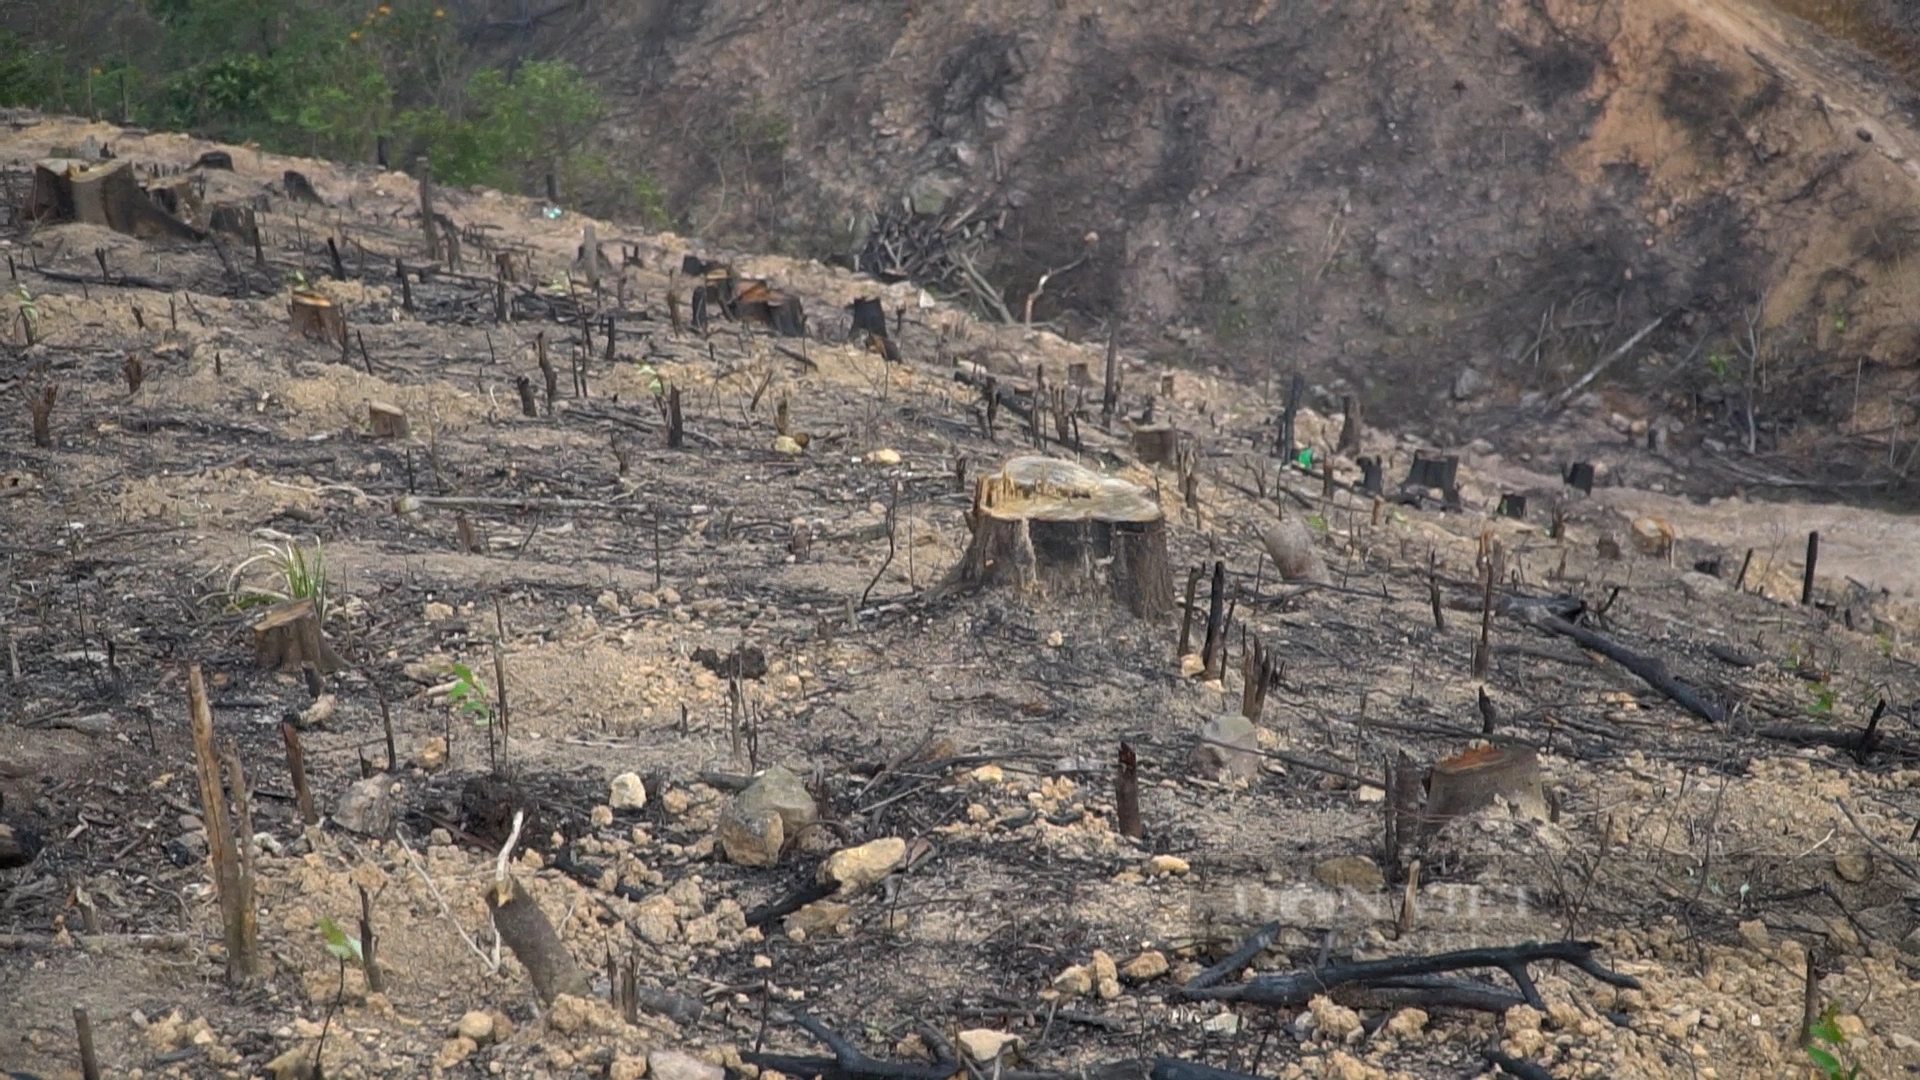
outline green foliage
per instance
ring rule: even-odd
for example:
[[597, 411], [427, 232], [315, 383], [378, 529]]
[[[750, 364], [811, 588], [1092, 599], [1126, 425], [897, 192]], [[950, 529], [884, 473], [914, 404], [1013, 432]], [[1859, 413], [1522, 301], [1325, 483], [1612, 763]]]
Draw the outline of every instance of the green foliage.
[[494, 709], [487, 687], [477, 679], [471, 669], [464, 664], [454, 663], [452, 667], [456, 682], [449, 693], [449, 701], [459, 711], [472, 717], [476, 726], [487, 726], [491, 724]]
[[[237, 610], [291, 600], [312, 599], [316, 616], [324, 622], [327, 612], [328, 595], [324, 551], [316, 538], [310, 551], [298, 543], [290, 540], [281, 545], [259, 544], [261, 552], [241, 562], [230, 572], [225, 593], [229, 608]], [[257, 566], [266, 566], [273, 572], [274, 580], [268, 584], [249, 584], [244, 581], [247, 572]]]
[[408, 110], [397, 123], [428, 145], [436, 178], [448, 184], [484, 184], [507, 189], [529, 184], [551, 169], [562, 187], [570, 191], [576, 175], [588, 165], [581, 152], [584, 141], [605, 110], [598, 96], [571, 65], [556, 60], [523, 63], [511, 76], [493, 69], [477, 72], [467, 86], [467, 114], [455, 117], [433, 109]]
[[1706, 362], [1709, 369], [1716, 379], [1725, 380], [1730, 377], [1731, 369], [1731, 358], [1723, 351], [1716, 349], [1707, 356]]
[[1829, 1003], [1818, 1020], [1808, 1028], [1813, 1044], [1806, 1046], [1805, 1050], [1819, 1074], [1825, 1080], [1860, 1080], [1863, 1074], [1859, 1064], [1847, 1065], [1842, 1058], [1847, 1038], [1837, 1021], [1839, 1003]]
[[0, 106], [37, 105], [58, 97], [64, 60], [57, 46], [45, 42], [25, 43], [12, 33], [0, 31]]
[[1816, 693], [1815, 701], [1807, 707], [1808, 714], [1823, 718], [1832, 714], [1837, 698], [1836, 692], [1831, 688], [1823, 685]]
[[[144, 0], [93, 20], [104, 29], [85, 33], [58, 20], [43, 20], [38, 41], [0, 32], [0, 105], [24, 105], [105, 117], [232, 142], [254, 142], [268, 151], [366, 161], [386, 136], [397, 165], [429, 153], [437, 178], [449, 184], [484, 184], [522, 192], [539, 192], [551, 172], [567, 204], [602, 214], [635, 216], [652, 229], [672, 226], [666, 193], [654, 180], [590, 142], [606, 110], [598, 93], [570, 63], [531, 60], [504, 71], [484, 66], [480, 55], [462, 42], [457, 10], [443, 0]], [[716, 126], [751, 158], [779, 155], [788, 137], [785, 117], [757, 102]]]
[[322, 916], [319, 925], [328, 952], [343, 962], [363, 962], [364, 957], [360, 940], [348, 937], [331, 917]]

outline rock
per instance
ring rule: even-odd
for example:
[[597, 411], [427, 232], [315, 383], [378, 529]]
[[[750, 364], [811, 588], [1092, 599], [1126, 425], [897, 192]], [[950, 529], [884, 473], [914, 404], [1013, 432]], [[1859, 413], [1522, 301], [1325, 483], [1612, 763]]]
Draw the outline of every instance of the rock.
[[865, 458], [868, 464], [883, 466], [896, 466], [901, 464], [902, 458], [898, 450], [888, 449], [878, 449], [868, 453]]
[[1676, 534], [1672, 526], [1661, 519], [1649, 516], [1636, 519], [1631, 523], [1631, 533], [1635, 545], [1644, 555], [1666, 558], [1671, 552]]
[[1230, 1036], [1236, 1034], [1240, 1027], [1240, 1019], [1237, 1013], [1229, 1011], [1219, 1013], [1209, 1017], [1202, 1022], [1202, 1028], [1206, 1031], [1213, 1034]]
[[676, 788], [668, 790], [661, 795], [661, 805], [667, 816], [678, 817], [686, 813], [692, 804], [691, 796], [685, 791]]
[[811, 936], [833, 933], [851, 918], [851, 905], [823, 900], [807, 904], [786, 917], [785, 924], [789, 930], [798, 929]]
[[1384, 1070], [1370, 1065], [1341, 1050], [1334, 1050], [1327, 1056], [1322, 1066], [1320, 1075], [1328, 1080], [1387, 1080], [1387, 1074]]
[[962, 1052], [977, 1063], [990, 1064], [1009, 1048], [1017, 1050], [1022, 1041], [1019, 1037], [1010, 1033], [987, 1029], [969, 1029], [958, 1033], [957, 1042]]
[[812, 794], [798, 776], [784, 766], [774, 765], [766, 770], [735, 798], [735, 805], [746, 810], [774, 810], [782, 817], [785, 834], [793, 837], [817, 819], [818, 809]]
[[337, 697], [332, 694], [323, 694], [300, 713], [300, 728], [315, 728], [323, 726], [334, 717], [338, 707]]
[[309, 1080], [314, 1074], [314, 1053], [312, 1047], [304, 1045], [298, 1045], [289, 1049], [267, 1063], [265, 1068], [274, 1080]]
[[1375, 891], [1385, 886], [1384, 874], [1370, 857], [1359, 855], [1347, 855], [1326, 859], [1317, 864], [1313, 870], [1314, 877], [1323, 884], [1335, 888], [1352, 888], [1365, 891]]
[[837, 895], [846, 896], [856, 893], [886, 877], [905, 857], [907, 846], [904, 838], [887, 837], [835, 852], [821, 865], [818, 879], [824, 884], [833, 883], [838, 885]]
[[1833, 857], [1834, 872], [1844, 881], [1857, 884], [1866, 882], [1872, 875], [1872, 862], [1870, 856], [1861, 852], [1842, 852]]
[[1148, 859], [1142, 869], [1148, 878], [1188, 874], [1191, 865], [1185, 860], [1176, 856], [1159, 854]]
[[1180, 656], [1180, 669], [1182, 677], [1189, 678], [1199, 674], [1205, 667], [1203, 658], [1198, 653], [1188, 653]]
[[1092, 974], [1085, 965], [1071, 965], [1057, 974], [1052, 981], [1053, 988], [1063, 994], [1071, 996], [1082, 996], [1090, 993], [1093, 988]]
[[1918, 927], [1903, 938], [1900, 944], [1900, 950], [1910, 956], [1920, 957], [1920, 927]]
[[625, 1020], [609, 1003], [596, 999], [583, 998], [564, 993], [556, 996], [545, 1017], [549, 1029], [568, 1035], [611, 1034], [626, 1030]]
[[1768, 928], [1762, 920], [1754, 919], [1739, 923], [1737, 929], [1738, 935], [1743, 944], [1749, 948], [1764, 954], [1771, 951], [1771, 943]]
[[1715, 576], [1695, 571], [1686, 571], [1680, 575], [1680, 582], [1689, 600], [1699, 602], [1727, 593], [1727, 583]]
[[787, 435], [779, 435], [773, 440], [772, 450], [777, 453], [792, 456], [797, 456], [804, 453], [804, 448], [797, 440]]
[[1190, 758], [1193, 768], [1218, 777], [1223, 775], [1252, 781], [1260, 775], [1261, 757], [1258, 751], [1257, 729], [1251, 721], [1242, 716], [1236, 714], [1210, 719], [1202, 727]]
[[1089, 966], [1096, 983], [1118, 979], [1118, 966], [1112, 956], [1103, 950], [1095, 949], [1093, 953], [1091, 962]]
[[1120, 968], [1120, 975], [1132, 982], [1145, 982], [1161, 977], [1169, 971], [1169, 963], [1164, 954], [1156, 950], [1149, 950], [1137, 955]]
[[1450, 395], [1454, 401], [1464, 401], [1469, 400], [1483, 392], [1487, 385], [1487, 379], [1481, 372], [1472, 367], [1464, 367], [1456, 376], [1450, 387]]
[[785, 840], [782, 820], [778, 814], [771, 811], [742, 811], [731, 807], [722, 814], [719, 824], [719, 839], [729, 861], [740, 865], [767, 867], [777, 865]]
[[383, 773], [352, 783], [341, 796], [332, 815], [334, 822], [346, 830], [368, 836], [385, 836], [391, 831], [393, 816], [391, 780]]
[[987, 764], [975, 768], [969, 775], [971, 780], [975, 783], [985, 785], [997, 785], [1004, 782], [1004, 772], [1000, 766], [993, 764]]
[[649, 1053], [647, 1059], [647, 1075], [654, 1080], [725, 1080], [726, 1072], [722, 1066], [709, 1063], [682, 1051], [657, 1049]]
[[458, 1065], [478, 1049], [476, 1041], [463, 1037], [455, 1037], [445, 1041], [435, 1057], [433, 1064], [435, 1069], [443, 1071]]
[[489, 1013], [478, 1010], [471, 1010], [462, 1015], [455, 1028], [454, 1035], [471, 1040], [476, 1046], [491, 1041], [493, 1028], [493, 1018]]
[[1354, 1010], [1338, 1004], [1324, 995], [1315, 995], [1309, 1003], [1309, 1010], [1313, 1018], [1315, 1032], [1318, 1037], [1336, 1041], [1349, 1042], [1357, 1040], [1364, 1032], [1359, 1014]]
[[436, 736], [426, 739], [414, 756], [414, 764], [425, 771], [434, 771], [446, 765], [448, 755], [446, 738]]
[[1122, 991], [1119, 981], [1114, 978], [1105, 978], [1097, 981], [1095, 989], [1095, 993], [1101, 1000], [1110, 1001], [1117, 999]]
[[608, 805], [615, 810], [637, 810], [645, 807], [647, 800], [647, 793], [642, 779], [632, 771], [620, 774], [611, 782]]
[[454, 609], [445, 602], [429, 602], [424, 606], [423, 613], [426, 621], [430, 623], [439, 623], [451, 620], [455, 614]]
[[1261, 543], [1282, 579], [1290, 581], [1325, 582], [1330, 579], [1326, 564], [1315, 545], [1313, 537], [1298, 511], [1291, 511], [1277, 519], [1262, 519], [1256, 527]]
[[640, 1080], [647, 1075], [648, 1062], [645, 1057], [617, 1055], [608, 1068], [608, 1080]]
[[1429, 1014], [1419, 1008], [1402, 1008], [1386, 1023], [1386, 1029], [1390, 1035], [1403, 1041], [1409, 1041], [1420, 1036], [1423, 1032], [1429, 1020]]

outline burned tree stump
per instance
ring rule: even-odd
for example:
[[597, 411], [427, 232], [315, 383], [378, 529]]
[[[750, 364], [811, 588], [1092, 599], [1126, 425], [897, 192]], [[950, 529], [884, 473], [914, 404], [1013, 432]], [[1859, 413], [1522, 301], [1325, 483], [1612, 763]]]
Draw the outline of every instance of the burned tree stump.
[[410, 429], [407, 414], [397, 406], [381, 401], [369, 401], [368, 406], [370, 430], [373, 437], [377, 439], [386, 439], [390, 438], [405, 439], [410, 435]]
[[1135, 427], [1131, 433], [1132, 446], [1135, 454], [1142, 464], [1150, 466], [1170, 463], [1175, 460], [1178, 444], [1177, 432], [1168, 424], [1148, 424]]
[[77, 221], [106, 227], [120, 233], [147, 238], [166, 236], [191, 240], [203, 239], [203, 233], [161, 210], [139, 185], [128, 162], [123, 160], [91, 164], [76, 159], [52, 158], [36, 162], [32, 189], [25, 211], [27, 217], [42, 223]]
[[346, 340], [344, 315], [331, 299], [318, 293], [295, 290], [291, 296], [288, 308], [292, 329], [310, 339], [324, 341], [332, 344], [343, 344]]
[[1524, 746], [1499, 747], [1483, 745], [1435, 763], [1429, 775], [1423, 820], [1429, 828], [1475, 812], [1501, 798], [1530, 814], [1545, 818], [1546, 806], [1536, 751]]
[[323, 638], [314, 601], [310, 598], [283, 602], [271, 607], [253, 625], [257, 662], [260, 666], [285, 671], [299, 671], [309, 663], [321, 675], [337, 671], [346, 666]]
[[1163, 511], [1150, 492], [1130, 482], [1105, 476], [1068, 461], [1036, 456], [1011, 458], [999, 472], [976, 480], [973, 507], [968, 516], [972, 536], [967, 551], [948, 577], [947, 586], [1014, 585], [1023, 589], [1070, 588], [1095, 578], [1097, 565], [1110, 559], [1106, 574], [1111, 594], [1138, 617], [1155, 618], [1172, 611], [1173, 601]]

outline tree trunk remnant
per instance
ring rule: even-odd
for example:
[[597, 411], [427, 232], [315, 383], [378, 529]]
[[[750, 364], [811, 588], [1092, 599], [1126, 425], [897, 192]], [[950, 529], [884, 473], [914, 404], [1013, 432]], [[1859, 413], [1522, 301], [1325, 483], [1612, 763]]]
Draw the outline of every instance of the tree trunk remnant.
[[341, 670], [346, 665], [324, 640], [313, 600], [308, 598], [286, 601], [269, 608], [253, 625], [257, 664], [283, 671], [298, 671], [310, 663], [321, 675]]
[[1072, 587], [1093, 577], [1100, 562], [1111, 559], [1106, 575], [1112, 596], [1140, 618], [1158, 618], [1174, 608], [1163, 511], [1149, 491], [1129, 481], [1108, 477], [1068, 461], [1038, 456], [1011, 458], [998, 473], [978, 478], [968, 519], [972, 534], [968, 549], [942, 588], [1014, 584], [1023, 590]]

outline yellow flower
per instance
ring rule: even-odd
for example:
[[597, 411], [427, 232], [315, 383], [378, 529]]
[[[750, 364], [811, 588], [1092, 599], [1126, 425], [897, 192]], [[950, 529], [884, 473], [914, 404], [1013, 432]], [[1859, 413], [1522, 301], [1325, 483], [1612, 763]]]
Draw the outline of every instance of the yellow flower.
[[433, 18], [444, 18], [445, 14], [444, 9], [436, 8], [433, 12]]
[[95, 67], [91, 69], [91, 74], [95, 76], [99, 76], [103, 74], [103, 69], [99, 67]]
[[392, 11], [391, 7], [383, 4], [377, 8], [377, 13], [382, 16], [390, 15]]
[[360, 31], [352, 31], [349, 36], [350, 41], [356, 42], [360, 39], [361, 35]]

